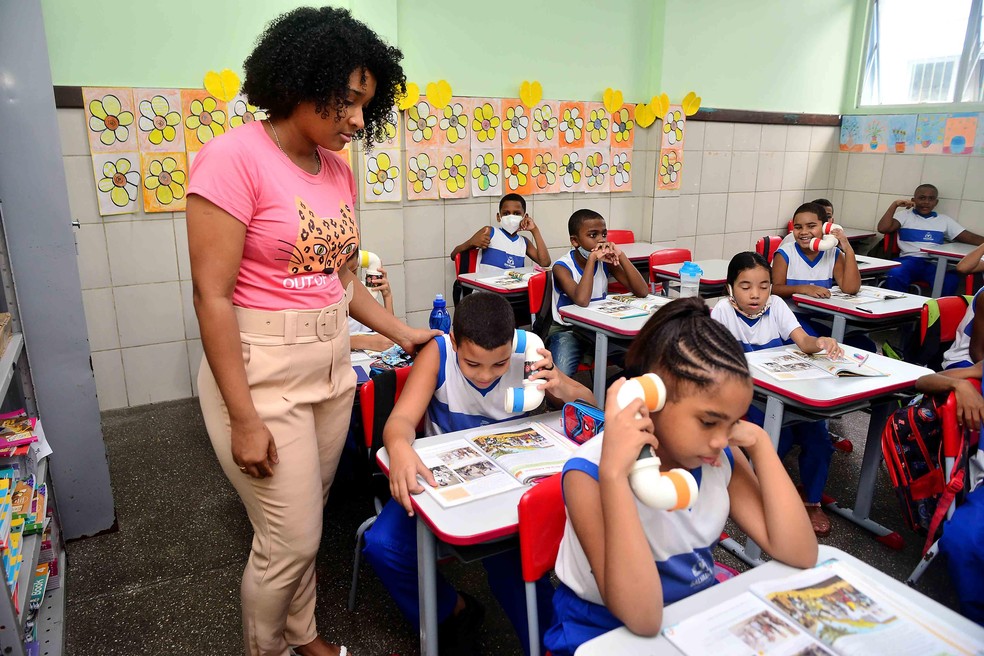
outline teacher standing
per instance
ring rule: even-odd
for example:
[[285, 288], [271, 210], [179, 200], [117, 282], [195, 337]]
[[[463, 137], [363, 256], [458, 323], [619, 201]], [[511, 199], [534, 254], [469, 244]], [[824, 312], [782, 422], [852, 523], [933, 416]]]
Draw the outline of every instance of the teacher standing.
[[385, 119], [405, 85], [400, 53], [344, 10], [326, 7], [296, 9], [272, 21], [245, 62], [244, 92], [251, 104], [267, 109], [269, 120], [248, 123], [209, 142], [197, 155], [190, 175], [187, 222], [195, 305], [205, 354], [198, 377], [201, 407], [217, 459], [245, 506], [255, 534], [241, 586], [243, 628], [246, 653], [255, 656], [287, 656], [290, 647], [303, 656], [334, 656], [347, 650], [320, 637], [315, 625], [315, 559], [321, 536], [323, 509], [347, 434], [357, 377], [350, 364], [348, 315], [411, 351], [435, 333], [410, 328], [385, 311], [344, 264], [360, 247], [354, 212], [356, 190], [351, 170], [337, 153], [355, 138], [370, 143], [384, 134]]

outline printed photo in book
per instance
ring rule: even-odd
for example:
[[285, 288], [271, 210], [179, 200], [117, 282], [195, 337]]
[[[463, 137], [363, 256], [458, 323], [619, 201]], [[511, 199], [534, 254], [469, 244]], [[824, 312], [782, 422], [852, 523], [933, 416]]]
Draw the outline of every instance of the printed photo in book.
[[502, 276], [498, 276], [479, 279], [480, 282], [493, 286], [508, 288], [521, 288], [527, 286], [529, 279], [536, 272], [524, 270], [506, 270]]
[[586, 308], [610, 317], [620, 319], [638, 317], [646, 317], [649, 313], [644, 309], [640, 308], [624, 303], [609, 299], [591, 302]]
[[905, 298], [904, 294], [889, 291], [884, 289], [865, 286], [862, 287], [857, 294], [848, 294], [842, 291], [835, 285], [830, 291], [831, 295], [830, 298], [846, 303], [857, 306], [869, 303], [880, 301]]
[[667, 297], [648, 295], [646, 297], [640, 298], [630, 294], [614, 294], [608, 296], [607, 299], [643, 310], [651, 314], [672, 300]]
[[865, 364], [867, 360], [867, 355], [860, 354], [847, 354], [842, 357], [833, 357], [822, 353], [814, 354], [806, 354], [794, 349], [780, 352], [755, 352], [746, 354], [749, 364], [763, 371], [777, 380], [806, 380], [827, 378], [831, 376], [840, 377], [878, 377], [888, 375]]

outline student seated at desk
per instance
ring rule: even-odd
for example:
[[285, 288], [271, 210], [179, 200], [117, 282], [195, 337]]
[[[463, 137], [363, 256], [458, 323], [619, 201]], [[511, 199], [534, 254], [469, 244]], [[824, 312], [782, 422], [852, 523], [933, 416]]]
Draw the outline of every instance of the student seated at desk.
[[[489, 277], [500, 275], [506, 270], [528, 266], [526, 258], [544, 267], [549, 266], [551, 261], [548, 249], [538, 227], [533, 220], [526, 212], [526, 202], [523, 196], [510, 192], [500, 199], [496, 217], [499, 227], [482, 227], [469, 239], [453, 249], [449, 257], [453, 260], [457, 255], [470, 249], [479, 249], [476, 271], [480, 276]], [[522, 231], [529, 231], [533, 237], [533, 242], [518, 233]]]
[[[810, 201], [825, 210], [824, 222], [834, 222], [834, 209], [831, 201], [824, 198], [820, 198]], [[781, 243], [784, 244], [795, 241], [794, 234], [791, 230], [784, 237]]]
[[[728, 298], [721, 299], [711, 312], [711, 317], [723, 324], [738, 341], [745, 352], [749, 352], [794, 343], [805, 353], [815, 353], [823, 350], [832, 355], [841, 355], [843, 351], [836, 341], [829, 337], [815, 337], [807, 334], [783, 301], [771, 295], [770, 270], [768, 262], [759, 253], [745, 252], [734, 256], [729, 265], [727, 279]], [[780, 460], [784, 459], [794, 445], [800, 445], [798, 462], [803, 491], [802, 495], [813, 530], [818, 537], [826, 537], [831, 531], [830, 521], [821, 508], [821, 498], [827, 480], [833, 449], [826, 421], [800, 423], [782, 429], [777, 450]], [[764, 413], [753, 405], [748, 408], [747, 419], [761, 427], [764, 423]]]
[[[384, 429], [384, 442], [390, 457], [390, 488], [393, 495], [365, 536], [365, 555], [401, 610], [415, 626], [419, 625], [416, 530], [410, 495], [425, 492], [416, 477], [421, 476], [430, 486], [437, 486], [432, 474], [412, 448], [416, 427], [423, 417], [427, 436], [474, 428], [518, 417], [504, 410], [505, 388], [521, 386], [524, 375], [524, 354], [511, 352], [515, 327], [507, 301], [492, 292], [477, 292], [463, 299], [454, 314], [451, 334], [435, 337], [416, 357], [414, 367]], [[472, 654], [484, 611], [475, 599], [465, 593], [459, 593], [442, 577], [437, 582], [441, 654]], [[518, 552], [514, 550], [483, 559], [490, 587], [512, 622], [529, 654], [525, 595]], [[594, 404], [593, 393], [555, 368], [549, 350], [540, 349], [543, 359], [536, 363], [534, 377], [546, 381], [542, 387], [550, 401], [562, 403], [583, 398]], [[552, 588], [546, 577], [538, 583], [539, 616], [548, 618]]]
[[955, 332], [955, 338], [949, 349], [944, 353], [942, 365], [945, 370], [968, 367], [984, 359], [984, 287], [975, 294]]
[[[362, 350], [383, 351], [393, 346], [393, 342], [384, 336], [373, 331], [349, 315], [350, 350]], [[380, 293], [383, 306], [390, 314], [394, 314], [392, 293], [387, 274], [384, 268], [380, 266], [378, 272], [382, 277], [374, 281], [366, 280], [366, 286], [371, 291]], [[348, 268], [354, 273], [358, 271], [360, 258], [358, 251], [347, 262]]]
[[575, 333], [559, 314], [559, 309], [572, 304], [585, 307], [592, 301], [603, 299], [607, 294], [609, 274], [641, 299], [649, 294], [648, 284], [640, 273], [616, 244], [607, 241], [607, 229], [605, 219], [592, 209], [582, 209], [574, 212], [568, 220], [569, 239], [573, 249], [553, 264], [552, 314], [553, 324], [549, 330], [547, 344], [559, 369], [569, 376], [575, 373], [583, 355], [592, 345], [587, 338]]
[[979, 430], [984, 420], [984, 399], [979, 391], [969, 381], [973, 379], [980, 381], [984, 370], [984, 363], [980, 361], [966, 367], [952, 369], [939, 373], [928, 374], [918, 379], [915, 385], [918, 392], [941, 395], [954, 392], [957, 408], [957, 418], [960, 425], [969, 430]]
[[[876, 229], [883, 234], [898, 233], [898, 245], [900, 252], [900, 266], [889, 269], [885, 282], [885, 287], [894, 291], [908, 292], [911, 284], [921, 281], [931, 285], [935, 277], [936, 262], [919, 250], [923, 246], [953, 241], [977, 245], [984, 243], [984, 238], [965, 229], [951, 217], [934, 211], [938, 203], [938, 190], [934, 185], [925, 183], [917, 187], [911, 199], [898, 199], [891, 204], [879, 221]], [[958, 275], [947, 271], [942, 292], [943, 296], [954, 295], [958, 282]]]
[[[554, 621], [544, 640], [554, 656], [569, 656], [585, 641], [623, 625], [636, 634], [654, 636], [660, 631], [664, 606], [715, 584], [713, 552], [729, 515], [765, 551], [778, 560], [801, 568], [816, 564], [818, 545], [798, 494], [763, 429], [741, 419], [752, 400], [753, 384], [742, 348], [724, 326], [712, 319], [702, 299], [685, 297], [663, 306], [647, 323], [630, 348], [626, 361], [631, 370], [658, 374], [666, 386], [667, 398], [663, 411], [650, 414], [641, 399], [620, 410], [616, 401], [621, 379], [608, 391], [604, 432], [581, 446], [564, 466], [563, 483], [567, 522], [554, 569], [561, 583], [554, 597]], [[643, 447], [654, 446], [663, 470], [688, 468], [698, 481], [699, 494], [690, 511], [653, 510], [635, 498], [628, 476]]]

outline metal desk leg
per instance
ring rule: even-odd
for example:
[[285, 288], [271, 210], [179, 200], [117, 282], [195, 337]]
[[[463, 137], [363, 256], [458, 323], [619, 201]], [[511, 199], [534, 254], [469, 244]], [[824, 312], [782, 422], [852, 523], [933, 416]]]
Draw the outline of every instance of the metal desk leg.
[[420, 655], [425, 656], [438, 656], [438, 627], [436, 585], [436, 541], [434, 535], [422, 520], [418, 516], [417, 523], [418, 598], [420, 613]]
[[946, 271], [948, 262], [947, 258], [941, 256], [937, 256], [937, 266], [934, 281], [932, 294], [933, 298], [939, 298], [942, 294]]
[[594, 385], [593, 390], [598, 407], [604, 410], [605, 398], [605, 389], [607, 366], [608, 344], [608, 336], [601, 333], [596, 333], [594, 360]]
[[840, 314], [833, 315], [832, 330], [832, 338], [839, 343], [843, 343], [844, 338], [846, 331], [846, 317]]
[[902, 537], [897, 533], [869, 519], [873, 496], [877, 480], [878, 470], [882, 457], [880, 434], [892, 410], [893, 403], [889, 401], [873, 407], [863, 455], [854, 509], [842, 507], [834, 500], [824, 505], [827, 509], [873, 533], [878, 541], [893, 549], [901, 549], [904, 545]]
[[767, 398], [763, 428], [769, 436], [775, 449], [778, 450], [778, 446], [781, 432], [784, 413], [784, 403], [780, 398], [770, 395]]

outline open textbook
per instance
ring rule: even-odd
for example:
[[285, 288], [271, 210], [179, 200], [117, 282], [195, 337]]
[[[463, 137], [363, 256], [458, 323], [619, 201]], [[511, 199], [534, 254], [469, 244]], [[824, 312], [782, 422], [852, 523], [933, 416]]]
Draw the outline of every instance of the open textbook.
[[591, 302], [587, 308], [614, 318], [628, 318], [646, 316], [653, 313], [672, 299], [651, 295], [641, 298], [636, 297], [630, 294], [609, 295], [605, 300]]
[[488, 426], [460, 439], [418, 449], [417, 453], [425, 465], [429, 468], [438, 484], [437, 489], [425, 484], [425, 488], [443, 506], [452, 506], [520, 487], [559, 472], [576, 446], [543, 424], [535, 423], [492, 434]]
[[876, 377], [888, 375], [865, 364], [868, 356], [863, 354], [859, 356], [847, 354], [841, 357], [834, 357], [824, 354], [807, 354], [794, 349], [778, 352], [765, 351], [749, 353], [746, 356], [750, 365], [762, 370], [772, 377], [781, 380], [803, 380], [827, 378], [831, 376], [842, 377]]
[[506, 288], [519, 288], [526, 287], [530, 278], [535, 275], [536, 271], [517, 269], [515, 270], [506, 270], [503, 275], [478, 279], [478, 281], [492, 286], [496, 286]]
[[813, 568], [784, 578], [751, 585], [750, 590], [663, 630], [665, 637], [688, 656], [711, 654], [718, 656], [867, 656], [873, 654], [889, 654], [893, 656], [971, 656], [983, 653], [984, 645], [979, 636], [964, 635], [918, 606], [918, 599], [909, 600], [871, 580], [847, 564], [839, 561], [828, 561]]
[[864, 286], [855, 294], [848, 294], [842, 291], [835, 285], [831, 290], [831, 298], [839, 301], [857, 306], [880, 301], [905, 298], [904, 294], [898, 293], [883, 289], [868, 286]]

